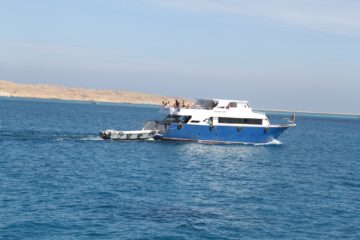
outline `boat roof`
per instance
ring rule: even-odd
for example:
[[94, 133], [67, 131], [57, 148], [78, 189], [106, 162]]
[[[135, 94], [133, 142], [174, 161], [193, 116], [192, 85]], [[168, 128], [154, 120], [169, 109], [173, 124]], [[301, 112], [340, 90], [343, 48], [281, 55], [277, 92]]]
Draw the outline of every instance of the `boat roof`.
[[248, 101], [240, 100], [219, 99], [206, 99], [200, 98], [202, 99], [197, 99], [195, 103], [193, 104], [191, 108], [200, 109], [205, 109], [209, 110], [213, 109], [217, 107], [219, 108], [223, 108], [226, 106], [227, 106], [232, 103], [235, 103], [240, 106], [244, 106], [248, 108], [250, 108]]
[[198, 102], [203, 102], [201, 101], [205, 102], [209, 101], [218, 102], [230, 102], [245, 103], [249, 103], [249, 101], [243, 100], [226, 99], [220, 99], [214, 98], [216, 99], [206, 98], [198, 98], [197, 97], [196, 102], [200, 101]]
[[238, 100], [224, 99], [213, 99], [214, 101], [218, 101], [221, 102], [219, 101], [233, 102], [244, 103], [248, 103], [248, 101], [244, 100]]
[[207, 105], [213, 103], [217, 103], [215, 104], [221, 103], [225, 104], [227, 103], [234, 102], [238, 103], [247, 104], [249, 103], [249, 101], [243, 100], [237, 100], [227, 99], [213, 98], [215, 99], [207, 98], [197, 98], [195, 102], [195, 105]]

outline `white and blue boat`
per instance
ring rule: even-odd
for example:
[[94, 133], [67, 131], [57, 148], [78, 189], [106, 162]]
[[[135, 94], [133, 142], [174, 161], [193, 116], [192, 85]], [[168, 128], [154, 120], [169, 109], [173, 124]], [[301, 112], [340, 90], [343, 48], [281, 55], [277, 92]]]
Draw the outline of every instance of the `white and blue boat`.
[[121, 140], [144, 140], [149, 139], [179, 141], [191, 141], [207, 143], [268, 143], [278, 139], [283, 132], [289, 128], [296, 126], [294, 114], [285, 124], [270, 124], [268, 117], [264, 113], [254, 112], [247, 101], [216, 99], [198, 99], [194, 105], [186, 107], [184, 106], [180, 107], [179, 101], [174, 107], [164, 107], [166, 115], [165, 119], [160, 121], [147, 121], [142, 130], [130, 131], [104, 130], [100, 132], [100, 137], [104, 139]]
[[289, 128], [296, 126], [294, 113], [286, 123], [274, 125], [270, 124], [269, 120], [266, 114], [258, 112], [254, 112], [250, 106], [248, 101], [219, 99], [199, 99], [192, 107], [183, 107], [177, 106], [167, 108], [167, 117], [162, 121], [149, 121], [144, 127], [144, 129], [155, 129], [158, 131], [154, 138], [161, 140], [188, 141], [192, 141], [208, 143], [267, 143], [279, 138], [282, 133]]

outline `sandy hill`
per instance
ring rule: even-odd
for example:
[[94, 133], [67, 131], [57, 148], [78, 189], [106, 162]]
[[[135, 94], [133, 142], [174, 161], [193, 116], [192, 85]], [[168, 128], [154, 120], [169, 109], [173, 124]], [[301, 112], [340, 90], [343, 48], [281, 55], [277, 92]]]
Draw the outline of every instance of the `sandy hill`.
[[20, 84], [8, 81], [0, 80], [0, 96], [12, 97], [19, 97], [42, 98], [51, 99], [74, 100], [105, 102], [127, 103], [144, 104], [153, 104], [160, 105], [164, 101], [169, 101], [173, 102], [175, 98], [156, 95], [125, 91], [101, 90], [78, 88], [70, 88], [61, 86], [44, 84]]

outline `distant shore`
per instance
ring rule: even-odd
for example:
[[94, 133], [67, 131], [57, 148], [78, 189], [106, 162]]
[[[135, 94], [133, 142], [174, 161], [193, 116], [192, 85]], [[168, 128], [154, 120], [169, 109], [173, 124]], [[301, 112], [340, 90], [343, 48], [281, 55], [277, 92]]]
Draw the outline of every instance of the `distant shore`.
[[[70, 88], [56, 85], [40, 84], [20, 84], [9, 81], [0, 80], [0, 97], [11, 97], [33, 99], [56, 100], [81, 101], [97, 104], [98, 103], [115, 103], [134, 104], [157, 105], [161, 105], [163, 101], [173, 103], [177, 99], [182, 99], [184, 98], [179, 98], [155, 95], [136, 92], [109, 90], [100, 90], [81, 88]], [[327, 112], [305, 111], [294, 110], [272, 109], [253, 109], [257, 111], [279, 113], [291, 113], [319, 115], [340, 116], [349, 116], [360, 117], [360, 114], [352, 113], [339, 113]], [[191, 103], [192, 101], [188, 99], [184, 99], [187, 103]]]
[[[72, 88], [54, 85], [42, 84], [20, 84], [9, 81], [0, 80], [0, 96], [5, 97], [21, 97], [28, 98], [51, 99], [85, 101], [97, 103], [99, 102], [116, 103], [148, 104], [155, 105], [161, 105], [163, 101], [168, 102], [174, 102], [175, 97], [160, 96], [158, 95], [127, 91], [105, 90], [101, 90], [81, 88]], [[189, 100], [184, 99], [188, 104]]]

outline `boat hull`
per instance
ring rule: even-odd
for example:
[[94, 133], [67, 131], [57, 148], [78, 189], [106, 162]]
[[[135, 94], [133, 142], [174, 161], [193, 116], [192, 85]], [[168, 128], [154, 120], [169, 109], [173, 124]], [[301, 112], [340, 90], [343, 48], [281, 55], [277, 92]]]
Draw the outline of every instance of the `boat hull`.
[[188, 141], [192, 141], [210, 143], [267, 143], [272, 141], [278, 138], [284, 131], [292, 126], [289, 125], [276, 125], [268, 127], [259, 126], [249, 127], [222, 126], [196, 125], [187, 124], [180, 126], [178, 124], [172, 123], [168, 128], [164, 134], [158, 136], [159, 139], [164, 140]]

